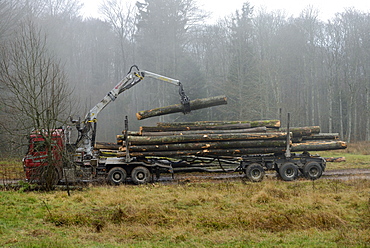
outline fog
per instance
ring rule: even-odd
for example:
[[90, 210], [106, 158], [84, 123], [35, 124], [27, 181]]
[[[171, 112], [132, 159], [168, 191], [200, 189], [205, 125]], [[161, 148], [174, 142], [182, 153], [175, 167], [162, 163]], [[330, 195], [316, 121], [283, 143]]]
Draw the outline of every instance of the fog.
[[[236, 8], [231, 14], [209, 25], [206, 13], [192, 0], [167, 0], [147, 1], [128, 7], [115, 1], [106, 2], [100, 9], [100, 19], [83, 16], [82, 2], [75, 0], [65, 0], [43, 1], [0, 1], [0, 38], [3, 50], [9, 50], [19, 34], [18, 29], [22, 23], [34, 22], [45, 37], [47, 48], [66, 75], [64, 81], [72, 91], [72, 100], [66, 103], [72, 106], [72, 115], [83, 118], [90, 109], [125, 76], [132, 65], [137, 65], [142, 69], [180, 80], [188, 96], [192, 99], [221, 95], [228, 96], [228, 105], [195, 111], [187, 115], [175, 114], [138, 121], [134, 115], [138, 111], [179, 103], [178, 87], [147, 78], [121, 95], [105, 109], [98, 117], [98, 141], [115, 142], [115, 137], [124, 129], [124, 118], [128, 116], [130, 130], [136, 130], [141, 126], [152, 125], [159, 121], [240, 120], [279, 119], [281, 108], [283, 125], [287, 112], [291, 113], [292, 126], [320, 125], [322, 132], [338, 132], [345, 141], [369, 140], [370, 58], [370, 39], [368, 29], [370, 25], [370, 14], [354, 9], [345, 9], [325, 21], [319, 18], [319, 10], [312, 7], [303, 8], [298, 15], [293, 17], [280, 11], [266, 11], [247, 3]], [[0, 135], [5, 136], [5, 129], [1, 126]], [[4, 91], [1, 97], [9, 97]], [[5, 118], [9, 113], [3, 112]]]

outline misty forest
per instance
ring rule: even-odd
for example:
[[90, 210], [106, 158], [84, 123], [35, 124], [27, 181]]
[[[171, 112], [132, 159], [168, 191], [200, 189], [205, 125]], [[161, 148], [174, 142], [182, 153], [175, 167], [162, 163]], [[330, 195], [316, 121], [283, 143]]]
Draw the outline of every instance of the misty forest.
[[[210, 17], [206, 10], [199, 8], [198, 0], [140, 0], [135, 4], [129, 5], [123, 0], [103, 0], [99, 6], [100, 18], [87, 18], [82, 15], [82, 3], [77, 0], [0, 0], [0, 87], [1, 91], [0, 115], [0, 145], [2, 152], [7, 151], [21, 141], [21, 136], [30, 132], [32, 128], [67, 123], [70, 116], [84, 118], [85, 114], [97, 103], [125, 76], [132, 65], [136, 65], [141, 69], [167, 76], [181, 81], [188, 96], [194, 99], [226, 95], [229, 104], [196, 111], [189, 114], [175, 114], [138, 121], [134, 114], [139, 111], [179, 103], [178, 88], [163, 82], [147, 78], [121, 95], [99, 114], [97, 141], [114, 142], [116, 137], [124, 128], [125, 115], [129, 121], [129, 129], [136, 130], [141, 126], [152, 125], [159, 121], [248, 120], [281, 119], [284, 126], [287, 113], [291, 116], [291, 126], [320, 126], [323, 132], [339, 132], [342, 139], [350, 142], [370, 140], [370, 14], [353, 9], [346, 9], [325, 21], [318, 19], [318, 9], [303, 6], [299, 17], [286, 16], [283, 12], [269, 12], [258, 10], [247, 2], [235, 9], [234, 13], [213, 23], [208, 22]], [[52, 118], [53, 122], [45, 123], [44, 118]]]

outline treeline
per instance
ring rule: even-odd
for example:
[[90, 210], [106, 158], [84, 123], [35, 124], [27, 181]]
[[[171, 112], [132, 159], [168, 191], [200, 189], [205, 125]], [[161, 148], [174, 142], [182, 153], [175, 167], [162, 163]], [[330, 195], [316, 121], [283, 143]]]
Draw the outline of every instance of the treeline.
[[[128, 71], [131, 65], [136, 64], [139, 68], [181, 80], [188, 96], [192, 99], [223, 95], [228, 96], [228, 105], [196, 111], [187, 115], [177, 114], [140, 121], [136, 120], [135, 113], [142, 110], [179, 103], [178, 89], [171, 85], [147, 79], [126, 92], [99, 115], [98, 141], [114, 141], [116, 133], [123, 129], [125, 115], [129, 117], [129, 127], [133, 129], [154, 124], [159, 121], [247, 120], [276, 119], [281, 117], [283, 127], [286, 113], [291, 112], [291, 126], [320, 126], [323, 132], [337, 132], [347, 141], [369, 140], [370, 110], [370, 15], [354, 9], [346, 9], [324, 22], [318, 18], [318, 11], [312, 8], [303, 9], [299, 17], [293, 18], [278, 12], [257, 11], [247, 2], [235, 10], [233, 15], [225, 17], [214, 24], [207, 24], [207, 14], [199, 8], [196, 0], [140, 0], [134, 5], [129, 6], [123, 0], [102, 1], [100, 8], [101, 18], [84, 18], [81, 14], [82, 4], [77, 0], [28, 1], [24, 0], [2, 0], [0, 4], [0, 44], [4, 50], [17, 36], [17, 30], [21, 23], [34, 22], [44, 31], [49, 50], [59, 59], [75, 97], [74, 108], [81, 117], [109, 91]], [[5, 135], [2, 128], [0, 135]]]

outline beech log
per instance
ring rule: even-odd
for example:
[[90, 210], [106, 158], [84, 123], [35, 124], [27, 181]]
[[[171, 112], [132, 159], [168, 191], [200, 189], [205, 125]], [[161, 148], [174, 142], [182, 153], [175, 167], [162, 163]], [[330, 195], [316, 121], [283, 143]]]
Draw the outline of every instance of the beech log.
[[[199, 156], [240, 156], [246, 154], [259, 154], [276, 153], [285, 151], [285, 147], [267, 147], [263, 148], [254, 148], [232, 149], [211, 149], [191, 150], [169, 151], [158, 151], [136, 152], [130, 152], [130, 156], [138, 157], [145, 156], [169, 157], [177, 157], [194, 155]], [[118, 156], [126, 156], [125, 152], [121, 152]]]
[[94, 148], [97, 149], [105, 149], [118, 150], [120, 146], [121, 145], [116, 144], [116, 143], [100, 142], [96, 142]]
[[[137, 119], [140, 120], [152, 117], [175, 113], [183, 112], [184, 108], [182, 104], [174, 104], [176, 105], [172, 105], [164, 107], [157, 108], [149, 110], [139, 111], [136, 115]], [[225, 96], [215, 96], [217, 97], [212, 97], [208, 98], [192, 100], [190, 102], [190, 109], [191, 111], [210, 107], [215, 106], [227, 104], [227, 97]]]
[[158, 123], [157, 126], [144, 127], [140, 127], [140, 132], [157, 132], [178, 131], [201, 130], [225, 130], [244, 129], [260, 127], [273, 128], [278, 128], [280, 125], [280, 121], [276, 120], [270, 120], [266, 121], [246, 121], [242, 123], [232, 122], [196, 122], [162, 123]]
[[320, 134], [315, 134], [308, 136], [302, 136], [303, 140], [338, 140], [339, 138], [339, 134], [337, 133], [318, 133]]
[[293, 143], [291, 147], [291, 151], [293, 152], [302, 151], [321, 151], [330, 150], [343, 149], [347, 148], [347, 146], [346, 142], [342, 141], [310, 141], [312, 142], [298, 143]]
[[287, 134], [284, 132], [278, 132], [272, 133], [241, 133], [219, 134], [199, 134], [187, 135], [165, 136], [128, 136], [128, 142], [132, 145], [142, 145], [146, 144], [151, 145], [178, 143], [193, 142], [197, 142], [220, 141], [243, 140], [251, 140], [274, 139], [286, 139]]
[[327, 162], [345, 162], [346, 160], [346, 158], [344, 157], [328, 157], [324, 158], [326, 161]]
[[250, 127], [260, 127], [264, 126], [270, 128], [279, 128], [280, 126], [280, 121], [278, 120], [258, 120], [256, 121], [207, 121], [187, 122], [161, 122], [157, 123], [158, 128], [159, 127], [178, 127], [199, 126], [220, 126], [234, 124], [250, 124]]
[[[320, 133], [320, 127], [318, 126], [308, 126], [306, 127], [290, 127], [289, 130], [293, 135], [295, 137], [309, 136], [313, 134], [317, 134]], [[279, 130], [286, 132], [287, 130], [286, 128], [282, 128]]]
[[219, 149], [242, 148], [248, 148], [271, 147], [286, 147], [286, 140], [250, 140], [248, 141], [229, 141], [207, 142], [185, 143], [168, 144], [148, 145], [131, 145], [129, 148], [130, 152], [158, 151], [164, 151], [189, 150], [212, 149]]
[[158, 132], [141, 132], [141, 135], [146, 136], [164, 136], [179, 135], [198, 134], [215, 134], [234, 133], [247, 133], [260, 132], [264, 132], [266, 131], [266, 127], [258, 127], [254, 128], [242, 129], [222, 130], [198, 130], [182, 131], [178, 131]]
[[171, 127], [153, 126], [147, 127], [143, 126], [139, 128], [141, 133], [146, 132], [158, 132], [179, 131], [200, 130], [228, 130], [243, 129], [247, 129], [252, 127], [249, 123], [243, 123], [241, 124], [229, 124], [217, 126], [212, 125], [210, 126], [204, 126], [206, 125], [200, 126], [196, 125], [192, 126], [181, 126], [175, 127], [177, 126]]

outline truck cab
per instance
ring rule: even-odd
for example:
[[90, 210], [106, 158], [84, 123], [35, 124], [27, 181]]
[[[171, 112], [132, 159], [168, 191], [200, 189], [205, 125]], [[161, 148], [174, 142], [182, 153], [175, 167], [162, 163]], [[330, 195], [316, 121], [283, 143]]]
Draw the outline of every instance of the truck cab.
[[[42, 173], [43, 174], [52, 158], [54, 165], [53, 172], [57, 178], [54, 180], [59, 180], [62, 173], [62, 161], [64, 146], [63, 138], [64, 136], [64, 129], [54, 129], [49, 131], [41, 130], [43, 131], [33, 131], [29, 138], [29, 143], [27, 152], [23, 160], [23, 165], [26, 176], [26, 180], [30, 182], [34, 182], [39, 181], [43, 177]], [[50, 145], [46, 144], [51, 141]]]

